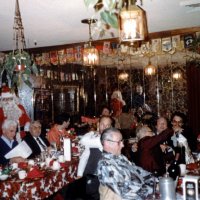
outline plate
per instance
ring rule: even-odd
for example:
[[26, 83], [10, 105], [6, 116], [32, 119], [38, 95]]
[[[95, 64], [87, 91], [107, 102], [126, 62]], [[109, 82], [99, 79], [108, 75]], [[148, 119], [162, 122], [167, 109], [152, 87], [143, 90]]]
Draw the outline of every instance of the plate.
[[9, 177], [8, 176], [7, 174], [2, 174], [4, 175], [0, 175], [0, 180], [4, 181], [5, 180]]

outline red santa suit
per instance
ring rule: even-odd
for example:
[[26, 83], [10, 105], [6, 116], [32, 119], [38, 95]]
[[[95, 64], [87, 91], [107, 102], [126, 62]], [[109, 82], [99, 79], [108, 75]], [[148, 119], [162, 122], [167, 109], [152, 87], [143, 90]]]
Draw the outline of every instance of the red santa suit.
[[0, 134], [2, 134], [2, 132], [1, 128], [2, 124], [5, 119], [10, 119], [18, 122], [18, 132], [20, 129], [20, 136], [22, 139], [25, 135], [25, 131], [29, 131], [30, 119], [26, 112], [25, 108], [20, 104], [16, 101], [16, 97], [11, 93], [9, 88], [7, 86], [3, 86], [2, 89], [0, 105]]

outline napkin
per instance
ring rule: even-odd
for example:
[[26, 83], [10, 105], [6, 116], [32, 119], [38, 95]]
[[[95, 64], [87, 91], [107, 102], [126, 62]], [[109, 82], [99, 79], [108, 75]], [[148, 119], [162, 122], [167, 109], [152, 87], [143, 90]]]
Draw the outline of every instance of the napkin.
[[43, 172], [41, 171], [36, 167], [35, 167], [31, 169], [28, 173], [26, 178], [43, 178], [44, 176]]

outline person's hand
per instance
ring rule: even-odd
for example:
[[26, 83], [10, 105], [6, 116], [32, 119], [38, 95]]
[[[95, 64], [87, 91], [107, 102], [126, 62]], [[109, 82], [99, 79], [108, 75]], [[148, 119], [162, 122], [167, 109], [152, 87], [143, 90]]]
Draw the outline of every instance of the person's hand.
[[184, 130], [180, 127], [172, 127], [176, 135], [176, 133], [180, 133]]
[[164, 151], [165, 153], [165, 150], [169, 147], [167, 145], [161, 144], [160, 147], [163, 153]]
[[138, 146], [136, 142], [134, 144], [133, 142], [131, 149], [133, 152], [137, 152], [138, 148]]
[[10, 159], [10, 164], [15, 163], [25, 162], [27, 160], [21, 157], [15, 157]]

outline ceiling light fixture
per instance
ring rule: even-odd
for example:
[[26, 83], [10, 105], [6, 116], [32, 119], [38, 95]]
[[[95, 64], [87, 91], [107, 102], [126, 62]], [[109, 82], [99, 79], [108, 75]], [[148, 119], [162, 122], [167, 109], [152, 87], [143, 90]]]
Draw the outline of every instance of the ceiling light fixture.
[[182, 78], [182, 73], [181, 69], [177, 68], [173, 71], [172, 77], [174, 78], [172, 79], [178, 80]]
[[150, 58], [147, 66], [145, 66], [144, 71], [145, 75], [150, 75], [148, 76], [152, 75], [155, 75], [156, 73], [156, 67], [153, 65], [151, 63]]
[[121, 72], [118, 76], [119, 80], [123, 81], [127, 81], [129, 76], [130, 75], [126, 72], [125, 71]]
[[98, 21], [95, 19], [85, 19], [80, 22], [90, 25], [89, 26], [89, 42], [86, 44], [85, 44], [83, 52], [83, 65], [89, 66], [98, 65], [99, 63], [99, 54], [97, 49], [93, 46], [92, 45], [91, 27], [92, 22], [93, 23], [95, 23]]
[[147, 35], [147, 27], [146, 14], [144, 10], [139, 7], [140, 6], [135, 5], [136, 1], [137, 0], [128, 0], [128, 5], [124, 6], [121, 11], [120, 14], [120, 35], [121, 41], [127, 41], [131, 42], [140, 40], [144, 40]]

